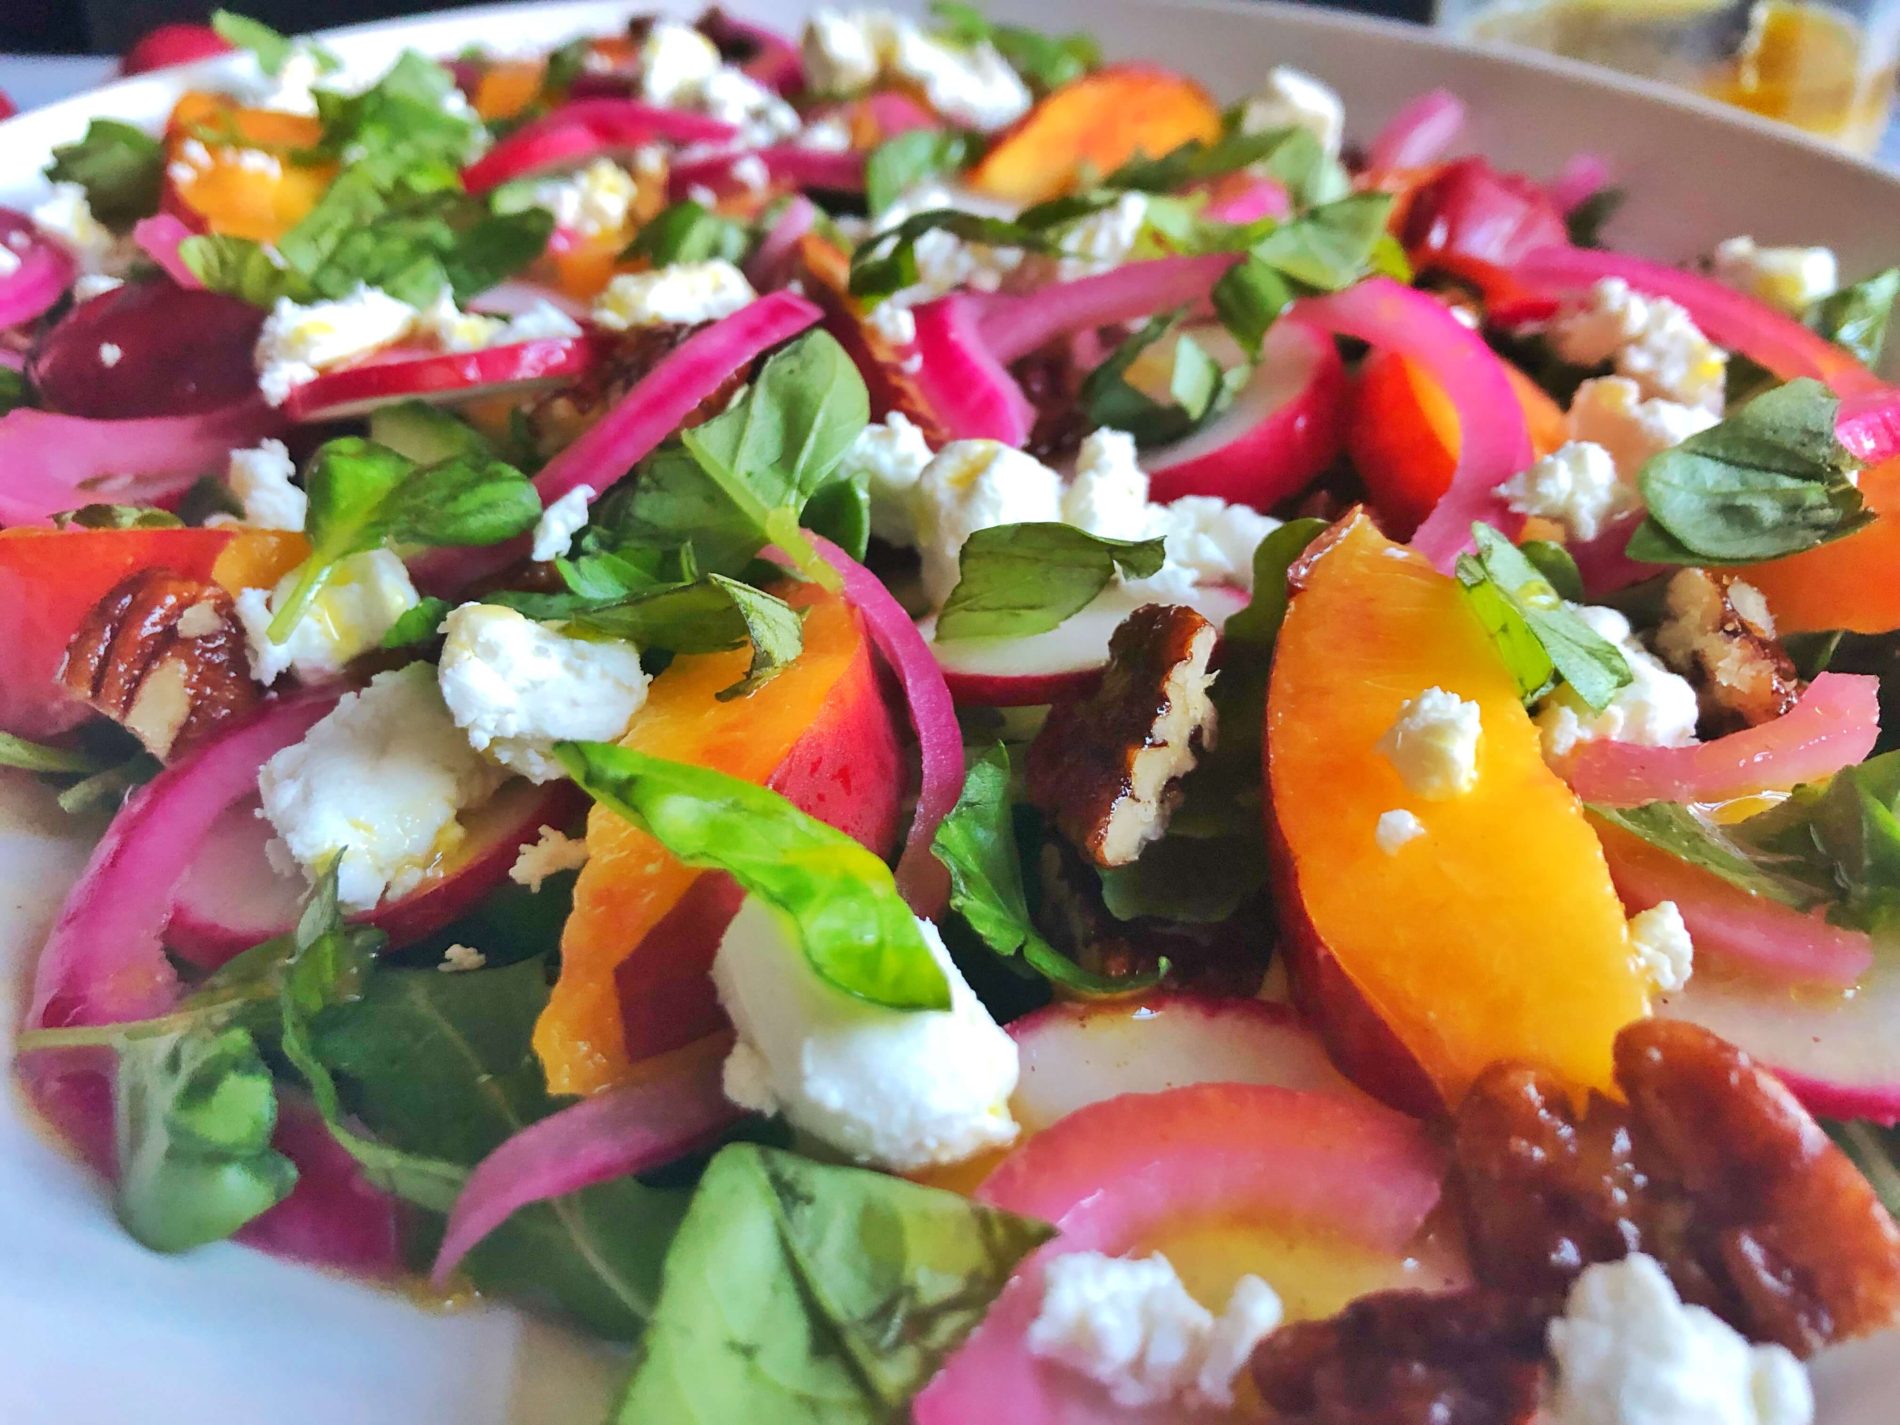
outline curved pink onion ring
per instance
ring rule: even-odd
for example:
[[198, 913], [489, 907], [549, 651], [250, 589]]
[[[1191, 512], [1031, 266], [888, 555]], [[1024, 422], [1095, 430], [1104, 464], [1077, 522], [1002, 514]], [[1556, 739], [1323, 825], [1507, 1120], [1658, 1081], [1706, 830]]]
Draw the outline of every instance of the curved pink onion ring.
[[184, 260], [180, 252], [180, 244], [186, 239], [195, 235], [192, 229], [176, 216], [167, 212], [138, 220], [132, 233], [135, 244], [178, 286], [189, 289], [200, 289], [203, 285]]
[[912, 378], [926, 405], [952, 439], [992, 438], [1013, 446], [1022, 445], [1033, 427], [1036, 413], [1018, 383], [984, 339], [981, 328], [982, 308], [972, 294], [955, 293], [914, 308], [914, 337], [912, 345], [918, 366]]
[[[694, 333], [627, 391], [604, 416], [545, 466], [533, 481], [545, 507], [583, 484], [602, 494], [658, 446], [735, 371], [743, 371], [758, 355], [816, 323], [822, 314], [815, 305], [789, 290], [768, 295]], [[436, 550], [422, 556], [410, 566], [420, 585], [432, 592], [453, 592], [524, 557], [529, 542], [524, 538], [485, 548]]]
[[444, 1284], [467, 1253], [521, 1208], [665, 1165], [709, 1144], [741, 1115], [722, 1093], [722, 1065], [731, 1037], [722, 1033], [683, 1052], [658, 1076], [608, 1089], [561, 1110], [515, 1133], [475, 1166], [451, 1211], [430, 1278], [438, 1285]]
[[1403, 106], [1373, 140], [1368, 154], [1368, 168], [1375, 172], [1420, 168], [1438, 161], [1458, 138], [1466, 122], [1466, 105], [1456, 96], [1445, 89], [1435, 89], [1418, 96]]
[[19, 261], [12, 271], [0, 279], [0, 328], [15, 327], [39, 316], [55, 304], [72, 283], [75, 273], [74, 259], [62, 245], [42, 235], [27, 216], [12, 209], [0, 208], [0, 240]]
[[1256, 177], [1233, 187], [1223, 195], [1209, 201], [1202, 210], [1201, 217], [1209, 221], [1233, 224], [1246, 224], [1265, 218], [1284, 219], [1291, 215], [1292, 207], [1290, 198], [1284, 186], [1270, 178]]
[[1857, 459], [1868, 465], [1881, 463], [1900, 455], [1900, 388], [1885, 387], [1844, 396], [1840, 403], [1836, 426], [1836, 438]]
[[1618, 278], [1647, 295], [1667, 298], [1681, 305], [1704, 334], [1721, 347], [1740, 351], [1784, 380], [1805, 376], [1821, 380], [1842, 397], [1881, 388], [1879, 380], [1849, 354], [1799, 322], [1746, 295], [1706, 277], [1618, 252], [1566, 247], [1546, 247], [1530, 253], [1511, 271], [1523, 285], [1544, 296], [1561, 297], [1585, 292], [1601, 279]]
[[620, 152], [658, 141], [683, 144], [731, 142], [739, 133], [734, 126], [705, 116], [646, 104], [629, 98], [599, 97], [575, 99], [514, 131], [463, 171], [464, 184], [472, 194], [485, 192], [500, 184], [557, 166], [574, 165], [598, 154]]
[[1384, 277], [1372, 277], [1342, 292], [1297, 301], [1290, 314], [1335, 334], [1357, 338], [1377, 348], [1393, 350], [1419, 362], [1442, 389], [1458, 415], [1461, 449], [1450, 486], [1413, 537], [1412, 544], [1444, 573], [1471, 544], [1471, 524], [1483, 521], [1513, 534], [1523, 521], [1494, 493], [1498, 485], [1531, 463], [1532, 448], [1527, 425], [1502, 363], [1479, 335], [1464, 326], [1437, 299]]
[[259, 397], [198, 415], [100, 421], [22, 407], [0, 418], [0, 526], [46, 525], [54, 514], [101, 500], [169, 505], [183, 495], [200, 476], [222, 472], [232, 449], [253, 445], [284, 427], [283, 417]]
[[782, 210], [745, 263], [745, 274], [757, 289], [770, 289], [781, 285], [787, 275], [800, 239], [811, 230], [817, 211], [811, 200], [800, 193], [787, 199]]
[[1047, 286], [1023, 295], [975, 294], [970, 299], [978, 304], [980, 338], [997, 360], [1007, 366], [1056, 337], [1080, 330], [1132, 321], [1176, 307], [1205, 301], [1215, 281], [1239, 259], [1232, 253], [1218, 253], [1192, 257], [1167, 257], [1126, 264], [1110, 271]]
[[895, 872], [898, 887], [914, 913], [929, 919], [941, 913], [948, 896], [948, 873], [930, 852], [933, 835], [962, 792], [965, 770], [962, 733], [943, 672], [913, 621], [878, 578], [826, 538], [808, 535], [818, 552], [843, 577], [845, 597], [860, 611], [874, 643], [900, 683], [919, 746], [920, 786], [910, 828]]
[[1579, 798], [1605, 806], [1630, 806], [1652, 801], [1716, 802], [1769, 789], [1822, 780], [1866, 758], [1879, 735], [1879, 679], [1871, 675], [1819, 673], [1789, 712], [1777, 719], [1706, 742], [1676, 747], [1656, 747], [1612, 741], [1585, 742], [1566, 769], [1566, 777]]

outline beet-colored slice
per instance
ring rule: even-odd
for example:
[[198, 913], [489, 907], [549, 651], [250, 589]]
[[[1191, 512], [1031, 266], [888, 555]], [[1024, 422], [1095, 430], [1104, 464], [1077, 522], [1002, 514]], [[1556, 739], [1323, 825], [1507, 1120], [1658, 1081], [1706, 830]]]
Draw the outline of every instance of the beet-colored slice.
[[225, 294], [181, 289], [168, 281], [125, 285], [80, 304], [43, 336], [30, 361], [32, 380], [49, 410], [92, 419], [129, 419], [197, 414], [234, 405], [256, 392], [257, 383], [252, 354], [265, 314], [257, 307]]

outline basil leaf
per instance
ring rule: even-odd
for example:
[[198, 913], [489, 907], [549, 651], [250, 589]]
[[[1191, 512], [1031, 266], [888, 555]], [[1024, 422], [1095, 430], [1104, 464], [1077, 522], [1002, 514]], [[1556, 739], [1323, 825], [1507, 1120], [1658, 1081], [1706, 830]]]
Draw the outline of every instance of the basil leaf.
[[902, 133], [883, 142], [868, 155], [865, 166], [866, 206], [871, 214], [886, 212], [904, 193], [941, 174], [958, 171], [972, 161], [981, 148], [975, 136], [954, 130], [917, 129]]
[[944, 231], [962, 240], [997, 247], [1010, 247], [1043, 254], [1060, 254], [1063, 246], [1049, 231], [1051, 216], [1071, 222], [1075, 215], [1066, 202], [1060, 211], [1030, 209], [1014, 220], [978, 214], [955, 208], [933, 209], [910, 216], [897, 225], [877, 233], [856, 248], [851, 259], [848, 287], [853, 295], [875, 303], [919, 281], [914, 249], [918, 240], [930, 232]]
[[[299, 43], [260, 21], [225, 10], [217, 10], [210, 17], [210, 26], [219, 36], [234, 47], [252, 52], [265, 73], [274, 76], [279, 75]], [[321, 47], [310, 46], [320, 72], [334, 72], [339, 66], [339, 60]]]
[[724, 869], [742, 888], [779, 912], [820, 978], [865, 1001], [897, 1009], [947, 1009], [950, 1002], [948, 980], [928, 949], [884, 862], [850, 837], [810, 817], [768, 789], [706, 769], [650, 757], [627, 748], [592, 742], [556, 743], [556, 755], [587, 793], [649, 834], [687, 865]]
[[1586, 592], [1580, 571], [1575, 560], [1562, 544], [1543, 540], [1528, 540], [1517, 546], [1519, 552], [1552, 587], [1560, 598], [1571, 603], [1583, 603]]
[[1743, 847], [1733, 835], [1733, 828], [1718, 828], [1684, 805], [1658, 802], [1625, 808], [1611, 808], [1593, 804], [1587, 808], [1592, 818], [1621, 830], [1700, 869], [1714, 875], [1742, 891], [1806, 911], [1826, 898], [1825, 893], [1784, 872], [1794, 864], [1785, 858], [1776, 858], [1773, 866], [1755, 852]]
[[185, 523], [171, 511], [146, 506], [107, 504], [90, 504], [77, 509], [53, 514], [52, 521], [55, 529], [117, 530], [179, 528]]
[[325, 155], [343, 157], [355, 167], [368, 167], [388, 181], [435, 165], [452, 172], [475, 156], [483, 128], [466, 105], [454, 102], [459, 92], [450, 70], [413, 51], [404, 51], [389, 71], [372, 88], [353, 94], [319, 90], [316, 99], [324, 136], [318, 150]]
[[1567, 604], [1535, 565], [1500, 533], [1484, 524], [1473, 524], [1477, 554], [1460, 556], [1455, 573], [1470, 605], [1493, 638], [1517, 682], [1522, 697], [1530, 702], [1546, 694], [1559, 678], [1593, 709], [1599, 711], [1634, 677], [1621, 650], [1597, 634]]
[[1161, 402], [1128, 382], [1127, 373], [1144, 354], [1165, 338], [1182, 313], [1177, 312], [1152, 318], [1085, 377], [1079, 395], [1090, 426], [1126, 431], [1143, 446], [1165, 444], [1186, 437], [1228, 404], [1251, 373], [1246, 365], [1227, 370], [1197, 342], [1185, 332], [1177, 337], [1171, 353], [1169, 400]]
[[1152, 975], [1115, 978], [1089, 972], [1055, 949], [1036, 929], [1027, 906], [1010, 796], [1011, 772], [1007, 749], [1000, 743], [971, 764], [959, 800], [934, 833], [931, 851], [951, 876], [950, 906], [991, 950], [1004, 957], [1018, 956], [1047, 980], [1089, 995], [1140, 989], [1157, 982], [1169, 967], [1164, 959]]
[[1568, 239], [1572, 246], [1587, 248], [1600, 248], [1604, 246], [1602, 230], [1624, 206], [1629, 194], [1621, 188], [1603, 187], [1576, 205], [1565, 218]]
[[1253, 255], [1287, 277], [1315, 291], [1337, 291], [1351, 285], [1364, 276], [1376, 245], [1385, 234], [1393, 203], [1392, 195], [1362, 192], [1316, 207], [1275, 229], [1252, 247]]
[[1832, 901], [1830, 920], [1869, 931], [1884, 928], [1900, 910], [1900, 753], [1889, 752], [1838, 772], [1824, 783], [1800, 785], [1783, 803], [1726, 829], [1729, 838], [1757, 864], [1812, 888], [1816, 895]]
[[937, 620], [937, 637], [941, 640], [976, 637], [1020, 637], [1051, 630], [1088, 605], [1112, 580], [1117, 569], [1135, 579], [1156, 574], [1166, 559], [1162, 538], [1133, 541], [1105, 539], [1063, 523], [1039, 522], [997, 526], [977, 531], [965, 543], [959, 556], [959, 579]]
[[670, 205], [645, 224], [621, 255], [623, 259], [644, 259], [657, 269], [683, 262], [700, 262], [718, 259], [736, 263], [744, 257], [752, 242], [744, 224], [714, 213], [690, 198]]
[[964, 46], [988, 41], [1040, 95], [1085, 75], [1101, 64], [1101, 55], [1094, 37], [1080, 32], [1054, 36], [1023, 27], [994, 23], [976, 7], [961, 0], [934, 0], [931, 11], [940, 35]]
[[38, 773], [92, 773], [101, 770], [100, 761], [84, 752], [34, 742], [0, 731], [0, 766]]
[[158, 1252], [178, 1252], [225, 1239], [288, 1196], [298, 1177], [293, 1163], [269, 1147], [276, 1122], [276, 1089], [249, 1031], [230, 1027], [209, 1033], [188, 1031], [126, 1041], [119, 1046], [114, 1105], [114, 1133], [119, 1174], [115, 1203], [119, 1219], [133, 1239]]
[[1265, 334], [1301, 292], [1286, 276], [1257, 256], [1249, 255], [1227, 271], [1216, 281], [1211, 294], [1213, 307], [1222, 324], [1252, 359], [1258, 360]]
[[1808, 314], [1808, 324], [1820, 334], [1850, 352], [1871, 369], [1877, 367], [1883, 354], [1893, 305], [1900, 296], [1900, 267], [1892, 267], [1837, 291], [1815, 303]]
[[981, 1319], [1023, 1258], [1053, 1235], [1053, 1229], [950, 1192], [863, 1169], [823, 1165], [752, 1144], [725, 1147], [709, 1165], [666, 1259], [659, 1305], [638, 1350], [631, 1379], [614, 1419], [624, 1425], [661, 1421], [769, 1421], [776, 1425], [892, 1425], [908, 1416], [909, 1403]]
[[754, 651], [745, 679], [716, 695], [721, 701], [750, 694], [793, 660], [803, 651], [800, 615], [781, 599], [740, 581], [713, 573], [691, 583], [636, 594], [617, 602], [577, 612], [570, 621], [580, 629], [630, 641], [644, 648], [662, 648], [675, 653], [699, 653], [733, 648], [749, 643]]
[[1632, 558], [1661, 563], [1720, 564], [1751, 563], [1796, 553], [1855, 532], [1872, 519], [1849, 476], [1859, 465], [1834, 436], [1838, 400], [1819, 382], [1803, 377], [1754, 398], [1721, 423], [1650, 459], [1638, 477], [1650, 515], [1632, 536], [1628, 551]]
[[1101, 182], [1105, 188], [1172, 194], [1244, 169], [1255, 169], [1283, 184], [1298, 208], [1343, 199], [1350, 191], [1350, 181], [1311, 131], [1298, 126], [1247, 134], [1230, 129], [1215, 140], [1191, 140], [1158, 158], [1138, 157], [1123, 164]]
[[381, 645], [384, 649], [395, 650], [428, 643], [440, 636], [440, 625], [454, 606], [449, 601], [435, 597], [426, 597], [400, 615], [385, 633]]
[[45, 175], [53, 182], [74, 182], [84, 189], [94, 217], [117, 233], [129, 229], [135, 222], [158, 212], [165, 162], [162, 144], [133, 126], [112, 119], [92, 119], [80, 141], [54, 147]]

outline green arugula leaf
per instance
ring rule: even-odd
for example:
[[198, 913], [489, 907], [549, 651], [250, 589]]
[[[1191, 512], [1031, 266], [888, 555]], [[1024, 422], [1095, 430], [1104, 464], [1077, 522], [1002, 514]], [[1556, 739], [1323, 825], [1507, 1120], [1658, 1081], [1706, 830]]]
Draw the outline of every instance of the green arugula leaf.
[[[235, 47], [253, 52], [263, 72], [273, 76], [279, 75], [299, 43], [260, 21], [228, 11], [218, 9], [210, 18], [210, 26], [222, 38]], [[325, 49], [311, 45], [320, 72], [335, 72], [340, 62]]]
[[997, 526], [977, 531], [965, 542], [959, 557], [959, 579], [937, 620], [939, 640], [974, 637], [1019, 637], [1051, 630], [1088, 605], [1111, 582], [1117, 569], [1133, 579], [1155, 575], [1166, 559], [1162, 538], [1132, 541], [1106, 539], [1060, 522], [1037, 522]]
[[147, 506], [107, 504], [90, 504], [73, 510], [56, 513], [51, 518], [55, 529], [115, 530], [177, 528], [183, 526], [184, 521], [170, 511]]
[[75, 182], [84, 189], [93, 215], [116, 232], [126, 232], [135, 222], [158, 212], [165, 162], [162, 144], [131, 125], [109, 119], [92, 119], [80, 141], [54, 147], [45, 175], [53, 182]]
[[1808, 324], [1821, 335], [1847, 350], [1871, 369], [1877, 368], [1883, 354], [1893, 306], [1900, 297], [1900, 267], [1892, 267], [1839, 290], [1815, 303], [1807, 315]]
[[1053, 1229], [951, 1193], [863, 1169], [822, 1165], [750, 1144], [725, 1147], [709, 1165], [666, 1259], [659, 1307], [638, 1349], [631, 1379], [614, 1419], [622, 1423], [764, 1420], [777, 1425], [893, 1425], [907, 1417], [910, 1402], [981, 1319], [1023, 1257], [1054, 1235]]
[[752, 244], [746, 225], [713, 212], [690, 198], [669, 205], [643, 226], [622, 254], [622, 259], [645, 259], [656, 269], [679, 263], [720, 259], [735, 263], [743, 258]]
[[288, 1196], [298, 1177], [293, 1163], [269, 1147], [276, 1122], [276, 1089], [249, 1031], [230, 1027], [212, 1032], [187, 1031], [126, 1041], [119, 1046], [114, 1104], [115, 1141], [119, 1174], [115, 1204], [118, 1218], [133, 1238], [154, 1251], [180, 1252], [226, 1238]]
[[884, 862], [852, 838], [810, 817], [768, 789], [706, 769], [666, 761], [610, 744], [563, 742], [555, 745], [556, 756], [588, 794], [648, 833], [687, 865], [723, 869], [746, 891], [776, 910], [820, 978], [865, 1001], [897, 1009], [946, 1009], [950, 1004], [948, 980], [928, 949]]
[[103, 769], [98, 759], [84, 752], [30, 741], [5, 732], [0, 732], [0, 766], [38, 773], [75, 773], [90, 774]]
[[1499, 532], [1483, 524], [1472, 525], [1478, 553], [1459, 557], [1455, 573], [1470, 605], [1496, 643], [1528, 703], [1546, 694], [1561, 679], [1594, 710], [1600, 710], [1634, 677], [1621, 650], [1597, 634], [1569, 607], [1537, 566]]
[[866, 208], [872, 215], [886, 212], [903, 194], [926, 181], [945, 173], [957, 172], [969, 164], [981, 149], [976, 136], [955, 130], [916, 129], [883, 141], [865, 160]]
[[1055, 949], [1036, 929], [1028, 909], [1012, 814], [1010, 764], [1007, 749], [1000, 743], [971, 764], [959, 800], [934, 833], [931, 852], [951, 874], [950, 905], [991, 950], [1004, 957], [1017, 956], [1046, 979], [1087, 995], [1139, 990], [1158, 982], [1169, 968], [1164, 959], [1151, 975], [1112, 977], [1091, 973]]
[[397, 650], [431, 642], [440, 636], [440, 625], [454, 606], [450, 601], [432, 596], [421, 599], [417, 604], [400, 615], [383, 636], [381, 647], [387, 650]]
[[1748, 893], [1805, 911], [1826, 900], [1826, 892], [1804, 882], [1803, 875], [1787, 874], [1796, 867], [1791, 858], [1764, 855], [1741, 844], [1734, 828], [1717, 827], [1683, 804], [1656, 802], [1628, 808], [1611, 808], [1593, 804], [1587, 808], [1593, 820], [1610, 825], [1711, 874]]
[[306, 526], [313, 551], [299, 568], [299, 578], [268, 628], [269, 638], [281, 643], [310, 606], [341, 559], [384, 546], [479, 546], [500, 543], [532, 528], [540, 513], [540, 501], [531, 483], [514, 468], [486, 455], [456, 456], [421, 468], [395, 451], [357, 437], [341, 437], [318, 448], [304, 477], [310, 506]]
[[1126, 431], [1144, 446], [1170, 443], [1190, 434], [1225, 407], [1252, 373], [1244, 364], [1227, 370], [1190, 335], [1182, 333], [1176, 337], [1170, 355], [1169, 400], [1161, 401], [1127, 381], [1128, 372], [1142, 356], [1167, 336], [1183, 313], [1178, 311], [1152, 318], [1085, 377], [1079, 395], [1090, 426]]
[[1838, 401], [1821, 383], [1803, 377], [1755, 397], [1721, 423], [1650, 459], [1638, 478], [1650, 515], [1630, 538], [1629, 556], [1647, 562], [1703, 565], [1751, 563], [1796, 553], [1853, 533], [1872, 519], [1850, 477], [1859, 465], [1834, 437]]
[[934, 0], [931, 11], [939, 35], [966, 46], [989, 41], [1039, 96], [1081, 77], [1100, 65], [1102, 57], [1094, 37], [1080, 32], [1057, 36], [1026, 28], [993, 22], [977, 8], [961, 0]]

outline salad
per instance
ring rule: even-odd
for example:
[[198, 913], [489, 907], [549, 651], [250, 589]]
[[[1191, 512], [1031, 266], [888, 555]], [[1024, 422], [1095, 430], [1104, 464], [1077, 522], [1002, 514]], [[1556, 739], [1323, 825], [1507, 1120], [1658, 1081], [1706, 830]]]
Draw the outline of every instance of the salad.
[[1465, 149], [1461, 101], [1432, 91], [1362, 136], [1322, 79], [1282, 67], [1227, 109], [1186, 75], [941, 3], [928, 20], [821, 9], [791, 38], [725, 16], [643, 19], [539, 53], [402, 54], [369, 70], [233, 14], [141, 46], [143, 62], [242, 51], [194, 74], [160, 134], [104, 118], [50, 156], [41, 200], [0, 214], [0, 750], [13, 793], [51, 798], [97, 844], [40, 950], [14, 1065], [22, 1095], [104, 1178], [129, 1236], [167, 1254], [225, 1240], [370, 1278], [519, 1303], [631, 1348], [619, 1422], [1284, 1422], [1359, 1425], [1806, 1425], [1810, 1358], [1900, 1316], [1899, 978], [1900, 392], [1875, 375], [1900, 269], [1845, 282], [1832, 252], [1735, 239], [1679, 267], [1606, 246], [1614, 176], [1588, 153], [1546, 176], [1507, 172]]

